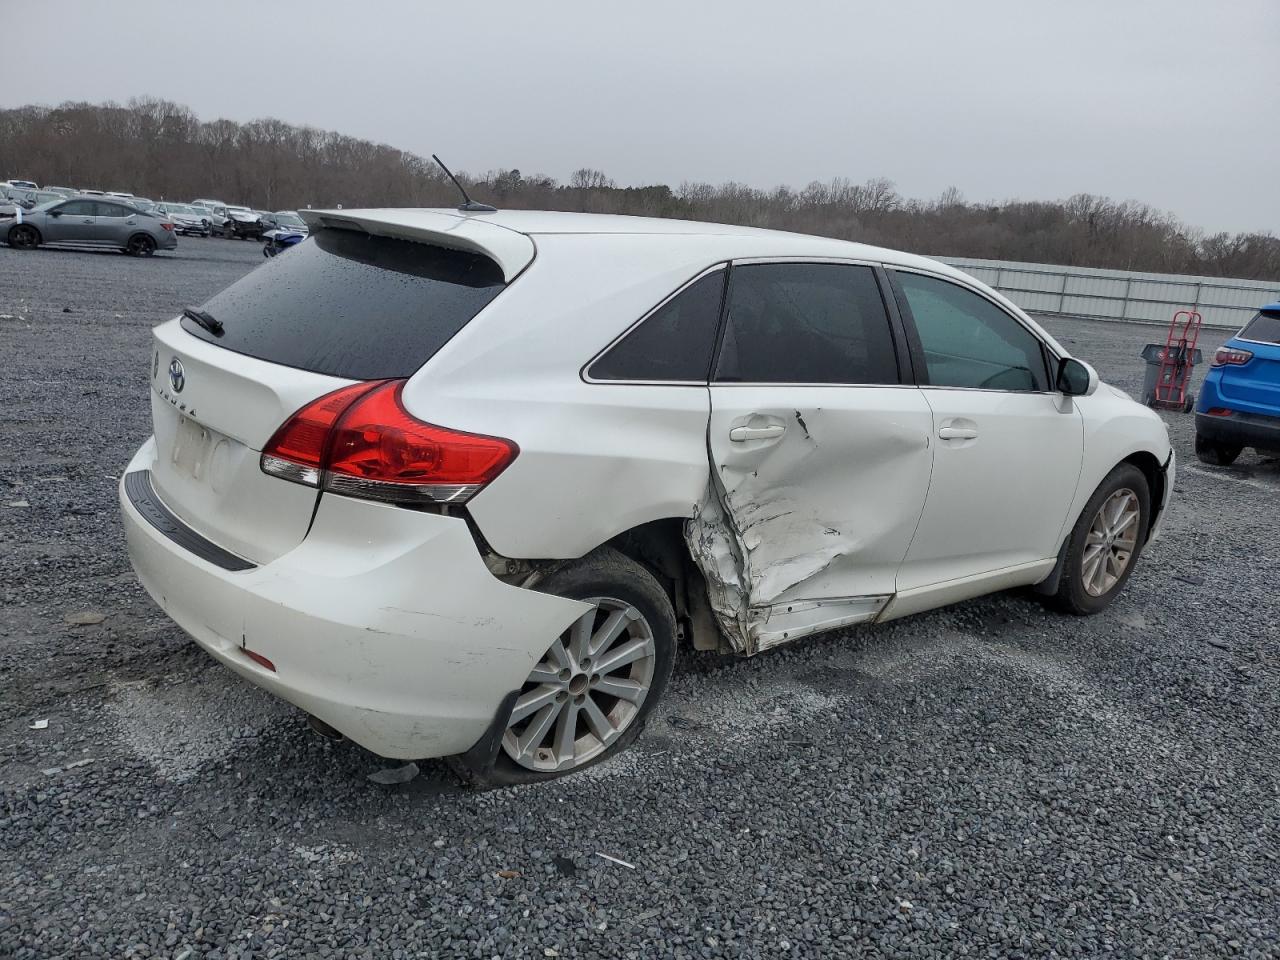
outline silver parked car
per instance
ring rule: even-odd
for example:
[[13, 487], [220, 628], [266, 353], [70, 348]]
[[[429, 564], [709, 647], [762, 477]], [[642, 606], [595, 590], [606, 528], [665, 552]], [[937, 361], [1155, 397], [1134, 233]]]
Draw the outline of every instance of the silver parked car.
[[33, 249], [44, 243], [74, 246], [118, 248], [134, 256], [149, 256], [159, 249], [171, 250], [176, 248], [177, 240], [174, 225], [170, 220], [141, 212], [123, 203], [96, 198], [78, 197], [73, 199], [47, 203], [21, 214], [20, 220], [9, 225], [5, 238], [10, 247], [21, 250]]
[[225, 236], [225, 227], [228, 217], [226, 204], [221, 201], [210, 199], [197, 199], [190, 202], [192, 206], [203, 211], [208, 211], [212, 233]]
[[190, 235], [209, 237], [212, 231], [211, 212], [188, 204], [163, 202], [156, 205], [156, 211], [174, 222], [176, 232], [183, 235]]

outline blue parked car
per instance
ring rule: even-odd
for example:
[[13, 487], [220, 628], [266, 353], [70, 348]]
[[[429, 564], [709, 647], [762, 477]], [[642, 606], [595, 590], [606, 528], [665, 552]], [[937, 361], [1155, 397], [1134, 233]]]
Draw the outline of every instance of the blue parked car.
[[1218, 465], [1230, 465], [1247, 446], [1261, 451], [1280, 452], [1280, 301], [1264, 306], [1248, 324], [1217, 351], [1203, 385], [1196, 411], [1195, 453], [1202, 462]]

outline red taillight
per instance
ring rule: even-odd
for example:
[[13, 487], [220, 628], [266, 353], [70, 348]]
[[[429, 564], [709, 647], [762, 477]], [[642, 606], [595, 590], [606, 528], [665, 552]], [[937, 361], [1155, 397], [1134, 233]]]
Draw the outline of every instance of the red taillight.
[[269, 474], [312, 486], [319, 486], [321, 471], [324, 465], [329, 433], [343, 412], [359, 397], [380, 385], [383, 381], [355, 383], [324, 395], [296, 412], [278, 429], [264, 448], [261, 460], [262, 470]]
[[1228, 417], [1232, 415], [1234, 411], [1229, 408], [1214, 407], [1216, 408], [1210, 408], [1204, 411], [1207, 416]]
[[1242, 365], [1248, 363], [1253, 357], [1253, 353], [1247, 350], [1228, 347], [1223, 347], [1218, 349], [1210, 365], [1216, 367], [1228, 365]]
[[163, 230], [170, 231], [174, 230], [174, 224], [167, 222], [162, 222], [160, 225]]
[[294, 414], [263, 449], [262, 466], [264, 472], [331, 491], [359, 497], [409, 503], [465, 501], [506, 468], [519, 452], [515, 443], [505, 439], [451, 430], [414, 419], [401, 403], [402, 381], [380, 381], [354, 385], [326, 395]]

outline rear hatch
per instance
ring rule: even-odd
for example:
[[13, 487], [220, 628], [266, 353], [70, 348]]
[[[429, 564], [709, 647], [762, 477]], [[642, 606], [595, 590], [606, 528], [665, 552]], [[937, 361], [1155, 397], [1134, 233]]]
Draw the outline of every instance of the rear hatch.
[[217, 334], [188, 315], [156, 327], [151, 365], [152, 409], [157, 451], [151, 479], [162, 501], [187, 524], [216, 543], [258, 564], [273, 560], [304, 540], [319, 496], [315, 488], [264, 474], [259, 463], [263, 447], [295, 411], [325, 394], [354, 381], [409, 377], [506, 287], [503, 268], [483, 255], [411, 240], [372, 235], [363, 229], [318, 229], [308, 241], [267, 262], [198, 308], [222, 326]]
[[1225, 345], [1252, 353], [1252, 359], [1241, 365], [1227, 365], [1223, 367], [1219, 389], [1224, 398], [1254, 408], [1250, 411], [1280, 417], [1280, 311], [1263, 310], [1235, 337]]

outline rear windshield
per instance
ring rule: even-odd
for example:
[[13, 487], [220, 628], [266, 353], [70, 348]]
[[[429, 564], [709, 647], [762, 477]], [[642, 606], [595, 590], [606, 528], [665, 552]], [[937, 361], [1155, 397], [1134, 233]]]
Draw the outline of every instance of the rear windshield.
[[1270, 343], [1280, 343], [1280, 313], [1262, 312], [1246, 325], [1239, 335], [1242, 338], [1257, 342]]
[[181, 324], [191, 334], [235, 352], [287, 366], [350, 379], [402, 378], [410, 376], [505, 288], [498, 264], [481, 256], [403, 240], [376, 237], [353, 231], [328, 229], [313, 233], [310, 239], [274, 257], [200, 307], [224, 326], [223, 336], [215, 336], [187, 316]]

